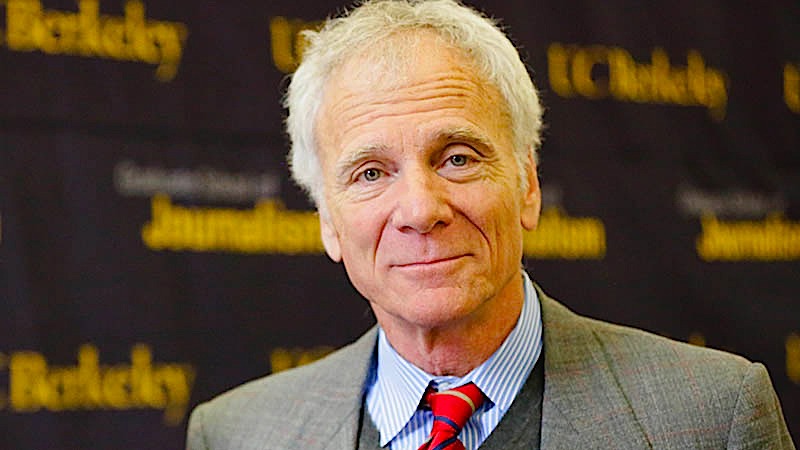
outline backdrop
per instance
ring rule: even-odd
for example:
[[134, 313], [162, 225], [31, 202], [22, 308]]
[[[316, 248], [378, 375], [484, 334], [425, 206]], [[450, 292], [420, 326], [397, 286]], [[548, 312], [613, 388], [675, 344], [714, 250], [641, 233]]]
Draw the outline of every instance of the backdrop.
[[[336, 8], [319, 0], [234, 1], [2, 0], [0, 6], [0, 430], [0, 449], [123, 449], [183, 447], [188, 412], [193, 406], [243, 381], [308, 362], [351, 340], [374, 323], [365, 301], [351, 287], [341, 266], [328, 261], [322, 251], [317, 220], [308, 202], [288, 179], [280, 95], [304, 48], [297, 31], [315, 25]], [[719, 0], [490, 2], [473, 3], [502, 21], [524, 54], [547, 107], [540, 171], [545, 201], [540, 230], [525, 239], [526, 267], [546, 291], [580, 313], [739, 353], [768, 366], [795, 441], [800, 437], [800, 116], [800, 6], [796, 1], [734, 2]]]

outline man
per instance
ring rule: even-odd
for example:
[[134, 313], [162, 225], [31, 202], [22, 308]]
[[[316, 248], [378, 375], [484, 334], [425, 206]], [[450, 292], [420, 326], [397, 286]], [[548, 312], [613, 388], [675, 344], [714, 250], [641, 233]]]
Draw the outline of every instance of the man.
[[[196, 408], [189, 423], [189, 449], [351, 449], [356, 448], [429, 449], [723, 448], [794, 449], [765, 368], [736, 356], [689, 346], [639, 331], [581, 318], [546, 296], [520, 268], [523, 230], [535, 230], [541, 205], [535, 154], [538, 145], [541, 112], [536, 91], [513, 45], [487, 18], [450, 0], [428, 2], [371, 1], [342, 18], [329, 21], [321, 32], [310, 35], [305, 59], [293, 77], [287, 98], [293, 176], [309, 193], [319, 209], [324, 247], [332, 260], [343, 263], [351, 282], [369, 302], [379, 324], [355, 343], [314, 364], [251, 382]], [[453, 414], [439, 405], [467, 410]]]

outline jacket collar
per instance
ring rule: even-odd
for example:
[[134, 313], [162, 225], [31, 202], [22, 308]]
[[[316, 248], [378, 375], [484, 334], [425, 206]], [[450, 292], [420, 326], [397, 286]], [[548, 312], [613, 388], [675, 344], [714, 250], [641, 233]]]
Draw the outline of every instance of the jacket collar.
[[314, 442], [304, 442], [303, 447], [309, 450], [319, 450], [335, 448], [356, 448], [365, 384], [370, 372], [377, 336], [377, 327], [372, 327], [356, 341], [318, 362], [328, 367], [318, 371], [320, 376], [308, 387], [307, 396], [314, 396], [314, 407], [304, 419], [304, 427], [308, 430], [326, 430], [328, 433], [317, 433]]
[[591, 321], [575, 314], [543, 293], [537, 285], [542, 308], [544, 327], [545, 383], [542, 412], [541, 448], [554, 449], [571, 449], [602, 444], [606, 448], [653, 448], [650, 443], [626, 396], [625, 392], [614, 371], [615, 367], [603, 344], [590, 325]]
[[[653, 448], [638, 420], [614, 371], [614, 365], [599, 337], [594, 332], [590, 320], [577, 315], [545, 294], [536, 286], [542, 308], [545, 374], [545, 381], [542, 411], [541, 448], [557, 450], [569, 450], [602, 444], [607, 448]], [[373, 327], [355, 342], [330, 356], [326, 362], [331, 370], [321, 372], [318, 386], [328, 386], [327, 392], [318, 399], [313, 414], [307, 418], [306, 428], [334, 429], [333, 434], [319, 436], [319, 441], [305, 447], [312, 450], [330, 448], [356, 448], [365, 384], [370, 372], [377, 336], [377, 327]]]

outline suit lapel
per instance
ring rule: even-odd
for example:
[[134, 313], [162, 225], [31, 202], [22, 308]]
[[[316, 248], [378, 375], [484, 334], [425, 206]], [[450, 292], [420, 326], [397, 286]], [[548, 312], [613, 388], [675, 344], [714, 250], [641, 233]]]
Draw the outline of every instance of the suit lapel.
[[614, 374], [615, 362], [608, 358], [601, 341], [594, 332], [589, 320], [576, 315], [547, 296], [537, 288], [542, 307], [545, 365], [545, 383], [542, 416], [542, 435], [541, 448], [552, 449], [595, 448], [653, 448]]
[[[576, 448], [653, 448], [614, 373], [616, 363], [608, 357], [589, 320], [578, 316], [545, 295], [537, 286], [537, 291], [542, 307], [545, 366], [545, 381], [542, 411], [541, 447], [550, 450], [572, 450]], [[305, 430], [320, 439], [304, 443], [304, 448], [311, 450], [334, 448], [348, 449], [357, 447], [358, 431], [365, 383], [370, 369], [376, 338], [375, 327], [357, 341], [331, 357], [330, 365], [308, 389], [306, 398], [314, 398], [313, 406], [305, 419]]]
[[376, 338], [376, 329], [374, 327], [354, 343], [329, 357], [328, 366], [320, 372], [318, 379], [309, 385], [305, 394], [309, 407], [305, 409], [303, 433], [306, 437], [313, 436], [312, 440], [303, 441], [303, 448], [308, 450], [339, 449], [355, 449], [357, 444], [358, 432], [365, 382], [370, 369]]

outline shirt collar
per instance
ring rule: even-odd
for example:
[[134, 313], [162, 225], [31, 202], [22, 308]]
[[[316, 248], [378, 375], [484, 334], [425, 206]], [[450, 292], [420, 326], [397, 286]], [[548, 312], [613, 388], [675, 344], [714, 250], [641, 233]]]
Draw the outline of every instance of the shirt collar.
[[532, 283], [523, 270], [524, 302], [517, 324], [506, 339], [490, 358], [463, 377], [437, 377], [429, 374], [407, 361], [395, 351], [389, 343], [383, 330], [378, 328], [377, 367], [374, 373], [374, 381], [367, 399], [370, 414], [380, 434], [380, 445], [383, 446], [390, 441], [402, 430], [418, 408], [419, 402], [429, 384], [433, 383], [439, 390], [453, 388], [473, 381], [489, 399], [484, 408], [498, 407], [503, 413], [508, 409], [533, 368], [541, 353], [542, 343], [542, 326], [539, 300]]

